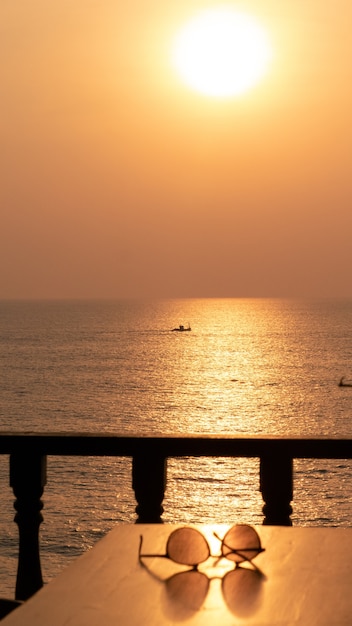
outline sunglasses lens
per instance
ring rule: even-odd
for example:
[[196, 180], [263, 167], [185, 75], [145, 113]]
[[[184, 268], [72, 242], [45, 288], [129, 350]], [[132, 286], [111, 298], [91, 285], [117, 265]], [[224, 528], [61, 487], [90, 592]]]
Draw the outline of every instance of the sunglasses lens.
[[251, 561], [262, 550], [259, 536], [253, 527], [246, 525], [236, 525], [227, 532], [223, 540], [222, 549], [222, 555], [228, 559], [236, 562]]
[[198, 565], [208, 559], [210, 552], [208, 544], [206, 540], [200, 532], [192, 528], [185, 527], [175, 530], [169, 537], [167, 545], [167, 554], [174, 562], [190, 566]]

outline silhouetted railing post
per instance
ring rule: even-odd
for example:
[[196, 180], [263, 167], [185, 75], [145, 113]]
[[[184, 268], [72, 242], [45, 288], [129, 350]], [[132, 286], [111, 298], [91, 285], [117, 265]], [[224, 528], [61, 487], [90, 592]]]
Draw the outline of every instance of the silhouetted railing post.
[[164, 510], [162, 504], [164, 497], [166, 486], [166, 468], [167, 466], [165, 457], [154, 454], [133, 456], [132, 479], [132, 485], [135, 495], [137, 503], [136, 512], [138, 516], [136, 523], [162, 523], [161, 516]]
[[291, 502], [293, 498], [293, 459], [284, 455], [274, 454], [260, 457], [260, 489], [264, 501], [263, 512], [265, 517], [263, 523], [265, 525], [274, 525], [291, 526], [292, 522], [290, 518], [292, 511]]
[[17, 512], [14, 519], [19, 529], [19, 550], [17, 579], [15, 596], [17, 600], [26, 600], [43, 586], [43, 582], [40, 563], [39, 542], [39, 527], [43, 519], [41, 512], [43, 505], [41, 498], [46, 480], [46, 457], [38, 454], [17, 453], [10, 456], [10, 484], [16, 498], [14, 506]]

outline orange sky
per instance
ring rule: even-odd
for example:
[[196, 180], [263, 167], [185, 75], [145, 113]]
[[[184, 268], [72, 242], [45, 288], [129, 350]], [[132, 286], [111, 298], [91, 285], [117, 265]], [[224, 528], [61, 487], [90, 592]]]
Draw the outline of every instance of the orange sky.
[[230, 4], [255, 16], [268, 31], [275, 53], [267, 77], [244, 96], [223, 101], [200, 96], [183, 85], [170, 66], [169, 45], [176, 30], [199, 8], [224, 3], [201, 0], [128, 0], [2, 0], [0, 6], [0, 211], [0, 298], [123, 297], [352, 296], [352, 201], [352, 39], [350, 35], [352, 4], [346, 0], [285, 0], [251, 0]]

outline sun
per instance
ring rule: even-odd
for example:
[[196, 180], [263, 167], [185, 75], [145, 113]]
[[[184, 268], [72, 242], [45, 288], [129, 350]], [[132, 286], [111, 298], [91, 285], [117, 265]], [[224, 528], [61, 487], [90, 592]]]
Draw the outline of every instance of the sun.
[[202, 11], [187, 23], [175, 37], [172, 48], [172, 63], [185, 83], [193, 89], [205, 95], [217, 98], [226, 98], [241, 95], [260, 81], [267, 71], [272, 55], [271, 45], [265, 29], [251, 16], [238, 12], [231, 8], [221, 7]]

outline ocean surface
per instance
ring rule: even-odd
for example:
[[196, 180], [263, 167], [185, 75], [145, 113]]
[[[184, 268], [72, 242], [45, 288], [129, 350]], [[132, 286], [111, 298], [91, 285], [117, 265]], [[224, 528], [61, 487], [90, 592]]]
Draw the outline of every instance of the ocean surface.
[[[352, 300], [193, 299], [149, 301], [0, 301], [0, 407], [1, 431], [79, 431], [147, 434], [154, 433], [216, 433], [351, 436], [352, 388], [337, 386], [341, 376], [352, 379]], [[90, 547], [116, 523], [135, 521], [130, 459], [49, 457], [41, 534], [42, 569], [47, 582], [74, 558]], [[168, 467], [168, 488], [164, 504], [166, 522], [262, 523], [257, 460], [219, 459], [170, 460]], [[352, 461], [307, 460], [295, 462], [294, 524], [352, 526]], [[13, 495], [8, 483], [8, 457], [0, 457], [0, 595], [13, 595], [17, 558], [17, 528], [14, 522]], [[193, 331], [184, 333], [170, 332], [176, 326], [189, 323]]]

